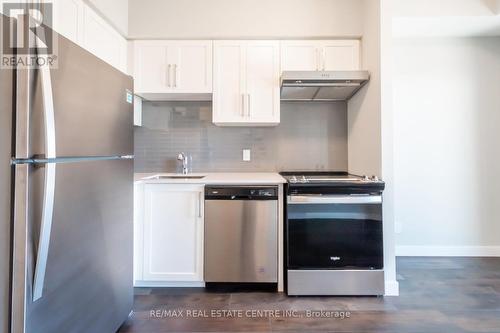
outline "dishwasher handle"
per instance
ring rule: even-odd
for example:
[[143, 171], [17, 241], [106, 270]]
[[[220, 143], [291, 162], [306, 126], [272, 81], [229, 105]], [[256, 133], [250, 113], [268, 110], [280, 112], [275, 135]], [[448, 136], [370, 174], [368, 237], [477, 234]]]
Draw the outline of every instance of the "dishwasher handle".
[[205, 187], [205, 200], [278, 200], [278, 190], [277, 186], [210, 186]]

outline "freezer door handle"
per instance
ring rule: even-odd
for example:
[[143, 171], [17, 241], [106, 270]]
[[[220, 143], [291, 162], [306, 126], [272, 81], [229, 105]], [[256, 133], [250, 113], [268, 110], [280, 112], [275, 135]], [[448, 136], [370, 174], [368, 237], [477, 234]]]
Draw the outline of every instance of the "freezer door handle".
[[[55, 183], [56, 163], [47, 163], [45, 166], [45, 181], [43, 193], [42, 214], [40, 228], [40, 232], [35, 270], [33, 288], [33, 301], [40, 299], [43, 294], [43, 289], [46, 271], [52, 223], [55, 191]], [[46, 59], [45, 64], [40, 67], [40, 74], [42, 90], [42, 95], [44, 115], [45, 143], [45, 156], [47, 159], [56, 158], [55, 121], [51, 74], [48, 59]], [[38, 51], [38, 57], [48, 57]], [[43, 33], [44, 29], [38, 29], [37, 33]]]

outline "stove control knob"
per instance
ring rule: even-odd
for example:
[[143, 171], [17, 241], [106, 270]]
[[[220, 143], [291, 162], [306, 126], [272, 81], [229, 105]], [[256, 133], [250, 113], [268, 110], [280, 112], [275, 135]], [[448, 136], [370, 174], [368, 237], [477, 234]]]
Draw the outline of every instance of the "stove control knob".
[[363, 182], [364, 181], [369, 181], [370, 180], [368, 176], [364, 175], [362, 177]]
[[373, 175], [371, 175], [373, 176], [369, 179], [374, 182], [378, 182], [379, 180], [379, 178], [377, 176]]
[[301, 182], [303, 183], [307, 183], [308, 182], [305, 176], [302, 176]]
[[289, 180], [293, 183], [296, 183], [297, 181], [297, 180], [296, 176], [292, 176], [291, 180]]

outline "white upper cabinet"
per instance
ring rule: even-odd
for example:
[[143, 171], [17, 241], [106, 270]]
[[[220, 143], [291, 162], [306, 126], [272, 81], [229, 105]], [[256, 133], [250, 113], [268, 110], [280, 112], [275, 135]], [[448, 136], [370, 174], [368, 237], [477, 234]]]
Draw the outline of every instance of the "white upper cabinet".
[[281, 67], [282, 71], [319, 71], [324, 70], [328, 71], [339, 70], [357, 70], [361, 69], [360, 58], [360, 40], [307, 40], [303, 41], [281, 41]]
[[232, 123], [243, 122], [245, 115], [245, 96], [244, 59], [244, 44], [239, 41], [229, 42], [231, 41], [216, 41], [214, 44], [214, 83], [213, 106], [213, 122], [217, 124], [220, 123]]
[[337, 70], [357, 70], [361, 69], [360, 52], [360, 40], [334, 40], [332, 41], [322, 41], [322, 53], [321, 57], [323, 62], [322, 65], [322, 70], [330, 71]]
[[53, 26], [54, 30], [116, 68], [127, 73], [127, 40], [121, 35], [109, 24], [90, 7], [81, 0], [55, 0], [53, 3], [53, 14], [54, 18]]
[[163, 92], [170, 88], [170, 79], [171, 71], [168, 65], [167, 52], [167, 48], [163, 43], [154, 41], [140, 42], [136, 41], [134, 44], [134, 90], [137, 95], [141, 92], [158, 93]]
[[282, 70], [293, 71], [314, 71], [319, 70], [319, 65], [320, 61], [319, 56], [319, 43], [316, 41], [285, 41], [281, 42], [281, 66]]
[[134, 66], [135, 93], [148, 99], [158, 100], [179, 99], [191, 99], [189, 94], [198, 95], [192, 99], [209, 99], [212, 92], [212, 41], [134, 41]]
[[59, 33], [65, 37], [78, 44], [81, 45], [83, 38], [84, 7], [85, 7], [81, 0], [55, 0], [53, 3], [53, 28]]
[[112, 27], [102, 18], [98, 15], [89, 7], [85, 6], [84, 12], [83, 35], [83, 46], [95, 55], [124, 72], [126, 72], [127, 62], [127, 41]]
[[173, 75], [174, 89], [180, 93], [212, 93], [212, 41], [184, 41], [177, 43], [169, 49], [169, 58], [173, 64]]
[[279, 42], [271, 41], [214, 41], [214, 76], [213, 99], [213, 121], [216, 125], [235, 126], [270, 126], [279, 124], [280, 118], [280, 90]]
[[280, 76], [279, 53], [279, 43], [264, 41], [251, 41], [247, 43], [246, 54], [246, 77], [247, 103], [247, 116], [252, 123], [261, 124], [269, 124], [271, 125], [280, 123]]

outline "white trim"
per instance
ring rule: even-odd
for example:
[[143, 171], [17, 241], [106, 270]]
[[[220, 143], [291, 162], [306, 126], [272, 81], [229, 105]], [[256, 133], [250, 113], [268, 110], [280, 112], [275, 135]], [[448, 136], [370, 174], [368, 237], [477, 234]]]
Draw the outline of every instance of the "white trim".
[[[117, 24], [116, 24], [106, 15], [98, 8], [97, 8], [95, 4], [88, 0], [83, 0], [83, 3], [86, 5], [93, 11], [103, 20], [117, 33], [122, 37], [127, 40], [128, 40], [128, 31], [124, 31], [123, 31], [119, 28]], [[128, 30], [128, 26], [127, 25], [127, 30]]]
[[135, 281], [134, 283], [134, 287], [205, 287], [205, 282], [194, 282], [184, 281], [180, 282], [168, 281]]
[[396, 256], [425, 256], [434, 257], [438, 256], [451, 257], [500, 257], [500, 246], [396, 246]]
[[278, 292], [284, 292], [285, 288], [284, 287], [284, 237], [284, 205], [283, 201], [284, 195], [284, 185], [279, 183], [278, 188], [278, 196], [279, 200], [278, 205], [278, 264]]
[[398, 281], [394, 280], [392, 281], [386, 281], [385, 284], [385, 296], [399, 296], [399, 285]]

